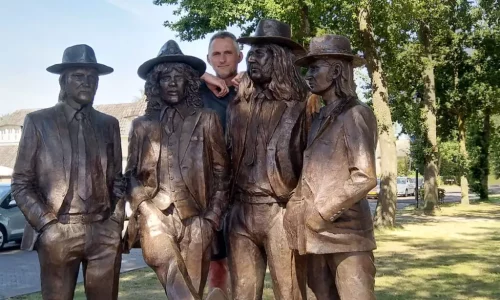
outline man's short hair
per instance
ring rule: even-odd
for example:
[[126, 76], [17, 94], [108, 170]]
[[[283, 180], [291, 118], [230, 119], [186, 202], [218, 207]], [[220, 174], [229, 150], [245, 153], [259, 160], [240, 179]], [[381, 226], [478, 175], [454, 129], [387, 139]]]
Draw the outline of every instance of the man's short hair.
[[232, 40], [234, 44], [237, 54], [239, 54], [241, 50], [241, 49], [237, 41], [237, 39], [235, 35], [227, 31], [219, 31], [212, 36], [209, 43], [209, 52], [213, 41], [217, 39], [221, 39], [228, 38]]

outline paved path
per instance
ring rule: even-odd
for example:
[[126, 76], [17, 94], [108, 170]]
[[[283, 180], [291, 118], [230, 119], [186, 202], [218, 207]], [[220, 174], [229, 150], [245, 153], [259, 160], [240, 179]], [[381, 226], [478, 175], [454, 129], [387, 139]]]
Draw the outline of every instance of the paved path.
[[[0, 300], [8, 299], [10, 297], [27, 294], [40, 291], [40, 287], [39, 272], [40, 272], [38, 258], [36, 252], [28, 252], [19, 250], [19, 245], [12, 244], [11, 246], [0, 251]], [[121, 272], [124, 272], [144, 267], [146, 266], [142, 257], [142, 253], [140, 249], [133, 249], [130, 254], [123, 254]], [[82, 282], [83, 278], [81, 270], [80, 271], [78, 282]]]

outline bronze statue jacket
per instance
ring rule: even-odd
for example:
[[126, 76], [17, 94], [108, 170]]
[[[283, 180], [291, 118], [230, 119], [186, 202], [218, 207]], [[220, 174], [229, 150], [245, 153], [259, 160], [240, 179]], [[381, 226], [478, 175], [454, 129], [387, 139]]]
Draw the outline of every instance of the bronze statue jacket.
[[[218, 116], [212, 111], [196, 108], [185, 118], [182, 124], [179, 145], [177, 153], [183, 180], [194, 200], [178, 201], [173, 203], [180, 215], [184, 219], [197, 215], [207, 218], [219, 225], [228, 203], [229, 166], [223, 131]], [[150, 116], [141, 116], [133, 121], [129, 137], [129, 148], [127, 165], [125, 175], [127, 182], [127, 199], [130, 203], [133, 214], [127, 229], [125, 251], [133, 247], [137, 240], [137, 224], [135, 218], [139, 204], [154, 198], [159, 190], [159, 175], [158, 168], [161, 149], [161, 136], [163, 131], [159, 118]]]
[[[284, 224], [289, 244], [292, 249], [298, 249], [301, 254], [310, 253], [319, 254], [358, 251], [369, 251], [376, 248], [373, 232], [373, 222], [368, 202], [365, 197], [369, 191], [376, 186], [375, 151], [377, 143], [377, 126], [376, 119], [371, 109], [354, 98], [337, 116], [326, 114], [323, 121], [318, 117], [314, 119], [312, 126], [307, 148], [304, 153], [304, 165], [301, 178], [295, 194], [288, 204]], [[319, 212], [324, 221], [321, 229], [316, 233], [307, 226], [307, 219], [313, 210]]]
[[[28, 223], [25, 229], [21, 248], [28, 250], [32, 250], [41, 228], [48, 223], [56, 219], [60, 208], [68, 191], [72, 159], [72, 150], [68, 124], [63, 110], [62, 103], [53, 107], [33, 112], [27, 115], [24, 122], [22, 135], [19, 145], [18, 153], [12, 177], [12, 190], [13, 196], [26, 218]], [[118, 120], [113, 117], [100, 112], [92, 108], [91, 113], [92, 122], [98, 145], [98, 151], [106, 183], [95, 183], [105, 185], [104, 192], [104, 198], [109, 200], [112, 218], [119, 223], [123, 224], [124, 214], [124, 206], [123, 195], [125, 186], [122, 175], [122, 158], [120, 132]]]
[[[306, 101], [276, 101], [277, 105], [270, 121], [270, 137], [264, 157], [256, 159], [267, 161], [267, 178], [278, 202], [287, 202], [293, 193], [299, 178], [303, 160], [303, 152], [306, 147], [307, 141], [306, 106]], [[250, 132], [258, 129], [250, 128], [252, 112], [255, 108], [255, 97], [246, 101], [237, 99], [229, 104], [227, 111], [227, 119], [226, 142], [231, 159], [232, 183], [232, 194], [234, 194], [235, 181], [241, 169], [245, 167], [243, 161], [246, 141]]]

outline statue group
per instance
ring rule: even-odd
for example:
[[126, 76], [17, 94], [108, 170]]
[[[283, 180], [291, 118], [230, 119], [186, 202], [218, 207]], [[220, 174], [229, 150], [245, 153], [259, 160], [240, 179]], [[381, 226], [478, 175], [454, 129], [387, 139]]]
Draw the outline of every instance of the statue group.
[[[113, 69], [97, 62], [93, 49], [86, 45], [75, 45], [64, 50], [62, 62], [46, 69], [59, 75], [60, 93], [58, 103], [53, 107], [31, 113], [26, 117], [12, 180], [13, 195], [27, 220], [22, 249], [37, 250], [40, 262], [42, 296], [44, 300], [73, 299], [79, 269], [82, 264], [87, 299], [117, 300], [122, 253], [140, 246], [145, 261], [156, 274], [169, 300], [202, 299], [213, 253], [227, 251], [231, 283], [229, 296], [216, 288], [206, 299], [262, 300], [266, 268], [270, 271], [275, 299], [307, 299], [308, 286], [317, 299], [374, 299], [375, 265], [372, 251], [376, 248], [371, 215], [366, 195], [376, 185], [375, 152], [377, 141], [377, 124], [372, 110], [357, 99], [352, 69], [364, 65], [364, 60], [353, 53], [348, 39], [342, 36], [327, 35], [311, 39], [309, 52], [292, 40], [290, 26], [276, 20], [261, 20], [253, 36], [240, 38], [237, 42], [251, 46], [246, 58], [247, 70], [242, 76], [237, 92], [227, 104], [227, 112], [219, 113], [205, 106], [200, 92], [201, 78], [207, 68], [203, 60], [183, 53], [175, 41], [168, 41], [156, 56], [139, 66], [138, 75], [145, 80], [146, 112], [132, 122], [126, 170], [122, 173], [122, 154], [118, 120], [92, 108], [100, 76], [112, 73]], [[311, 115], [306, 106], [310, 94], [320, 96], [324, 104], [319, 112]], [[125, 201], [133, 210], [123, 237]], [[300, 72], [300, 66], [308, 70], [304, 77]]]

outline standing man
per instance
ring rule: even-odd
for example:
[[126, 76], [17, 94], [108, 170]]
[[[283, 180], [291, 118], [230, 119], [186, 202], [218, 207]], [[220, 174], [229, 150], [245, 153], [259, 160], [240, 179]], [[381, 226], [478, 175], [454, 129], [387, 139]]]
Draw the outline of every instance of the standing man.
[[[208, 86], [209, 83], [202, 82], [200, 89], [204, 107], [209, 108], [215, 111], [219, 117], [224, 131], [226, 131], [226, 113], [228, 105], [236, 95], [236, 91], [232, 83], [233, 78], [237, 75], [238, 65], [243, 58], [235, 36], [228, 32], [219, 32], [211, 37], [209, 45], [209, 52], [207, 56], [207, 60], [214, 70], [217, 78], [223, 80], [228, 88], [228, 93], [222, 97], [214, 93]], [[217, 287], [221, 289], [227, 294], [228, 273], [226, 245], [223, 230], [218, 230], [214, 238], [214, 244], [209, 276], [209, 289]], [[211, 76], [205, 72], [204, 78]]]
[[134, 119], [129, 138], [129, 153], [126, 175], [128, 182], [127, 190], [133, 212], [127, 231], [128, 237], [127, 250], [134, 245], [139, 237], [145, 261], [154, 270], [164, 289], [168, 299], [173, 300], [201, 299], [208, 275], [214, 232], [220, 229], [221, 219], [225, 212], [227, 205], [229, 181], [228, 161], [222, 128], [217, 113], [203, 110], [199, 92], [200, 76], [205, 72], [206, 64], [201, 60], [191, 56], [184, 55], [175, 41], [170, 40], [162, 47], [158, 56], [141, 65], [138, 70], [139, 76], [146, 80], [145, 88], [148, 104], [145, 116]]
[[305, 275], [305, 269], [297, 274], [296, 257], [287, 244], [286, 236], [283, 226], [283, 218], [286, 206], [297, 184], [302, 166], [302, 155], [306, 146], [305, 109], [306, 105], [307, 87], [293, 63], [295, 57], [294, 53], [301, 53], [305, 51], [302, 46], [292, 40], [290, 26], [275, 20], [260, 20], [254, 36], [241, 38], [237, 41], [251, 46], [247, 58], [247, 71], [250, 82], [244, 78], [239, 86], [238, 95], [230, 104], [228, 110], [227, 141], [230, 151], [233, 176], [232, 188], [233, 204], [227, 225], [229, 267], [232, 287], [232, 295], [235, 300], [257, 300], [262, 298], [263, 287], [267, 264], [269, 264], [273, 285], [274, 295], [277, 300], [305, 299], [305, 282], [300, 275]]
[[59, 75], [60, 90], [59, 102], [56, 106], [31, 113], [26, 116], [14, 170], [12, 186], [13, 196], [28, 222], [21, 245], [22, 249], [37, 250], [40, 263], [42, 298], [48, 300], [68, 300], [73, 298], [80, 265], [83, 264], [86, 299], [101, 300], [117, 299], [119, 274], [121, 263], [121, 234], [124, 218], [121, 141], [118, 121], [114, 117], [98, 112], [92, 107], [100, 76], [112, 73], [113, 68], [97, 63], [93, 49], [86, 45], [76, 45], [65, 49], [61, 63], [50, 67], [46, 70]]
[[376, 247], [370, 210], [366, 195], [376, 184], [375, 161], [375, 151], [377, 143], [377, 124], [373, 111], [357, 99], [353, 77], [353, 67], [364, 65], [364, 60], [352, 54], [350, 42], [345, 36], [327, 35], [311, 39], [309, 55], [297, 60], [295, 64], [308, 68], [306, 80], [312, 93], [321, 96], [326, 104], [313, 122], [304, 159], [302, 176], [295, 194], [288, 204], [284, 223], [290, 247], [308, 255], [308, 283], [318, 300], [340, 299], [375, 300], [374, 287], [375, 270], [373, 252]]

